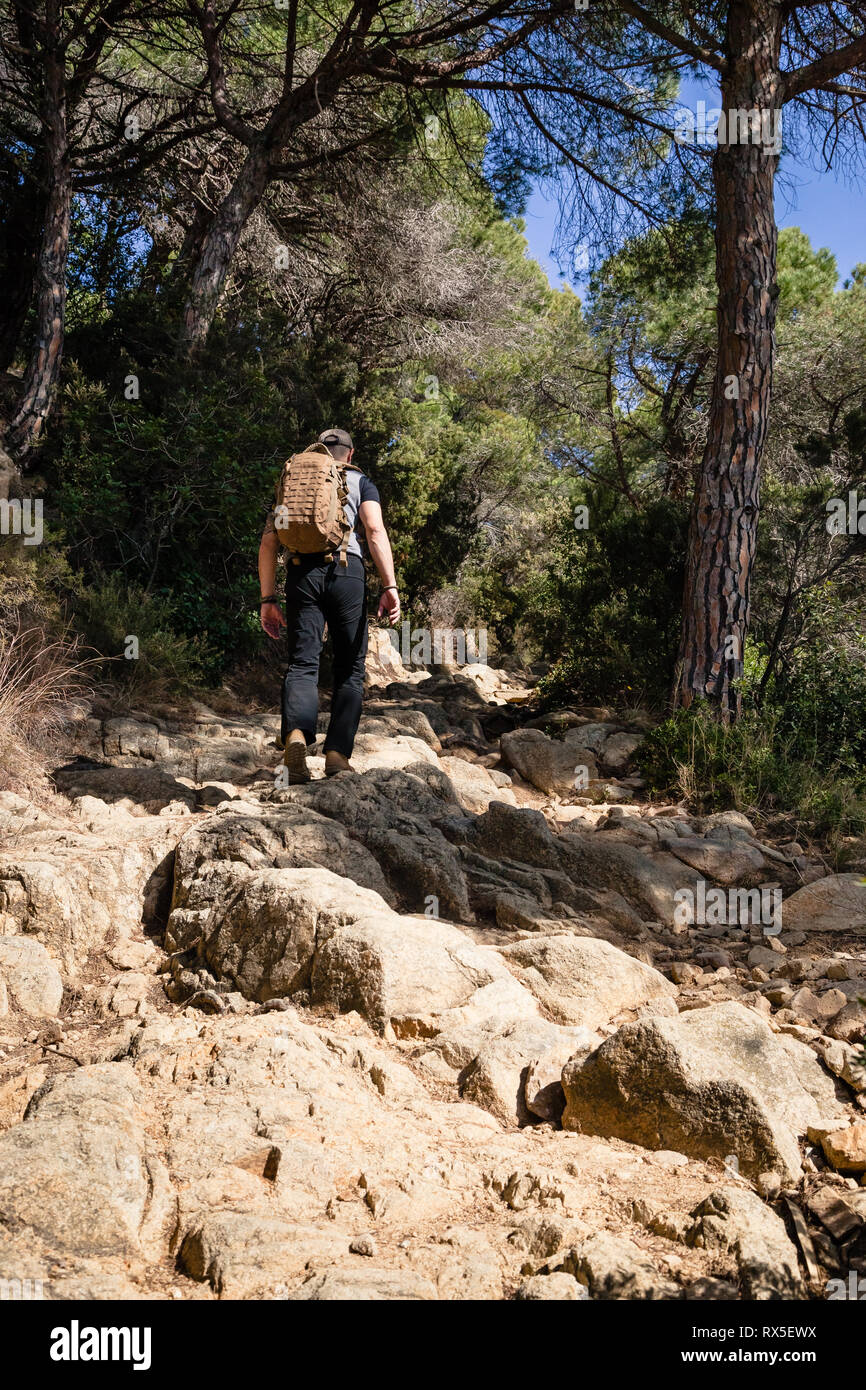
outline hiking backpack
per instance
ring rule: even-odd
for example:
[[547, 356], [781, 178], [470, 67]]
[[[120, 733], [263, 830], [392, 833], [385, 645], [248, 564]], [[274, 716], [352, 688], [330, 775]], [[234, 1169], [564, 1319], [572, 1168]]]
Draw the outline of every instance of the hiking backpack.
[[353, 465], [335, 459], [326, 445], [317, 442], [298, 454], [291, 456], [284, 466], [276, 487], [274, 520], [277, 537], [290, 553], [293, 563], [300, 564], [300, 555], [330, 552], [330, 559], [336, 559], [338, 553], [341, 565], [347, 565], [346, 555], [352, 527], [345, 513], [344, 504], [348, 495], [346, 470]]

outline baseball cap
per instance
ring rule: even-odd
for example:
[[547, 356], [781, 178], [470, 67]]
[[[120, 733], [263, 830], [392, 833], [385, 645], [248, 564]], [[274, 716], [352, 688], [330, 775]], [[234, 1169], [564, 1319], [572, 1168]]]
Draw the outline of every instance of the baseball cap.
[[318, 442], [328, 445], [337, 445], [349, 449], [353, 449], [353, 443], [350, 435], [347, 431], [337, 428], [331, 428], [322, 432], [318, 437]]

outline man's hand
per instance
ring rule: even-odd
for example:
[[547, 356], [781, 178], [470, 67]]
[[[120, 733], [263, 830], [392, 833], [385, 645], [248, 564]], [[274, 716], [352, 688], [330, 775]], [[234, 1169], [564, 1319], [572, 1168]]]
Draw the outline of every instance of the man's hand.
[[280, 630], [287, 625], [281, 609], [277, 603], [268, 603], [262, 605], [260, 609], [260, 619], [262, 628], [270, 637], [275, 639], [280, 636]]
[[387, 617], [390, 625], [395, 627], [400, 617], [400, 602], [398, 593], [395, 588], [387, 588], [380, 596], [377, 613], [377, 618]]

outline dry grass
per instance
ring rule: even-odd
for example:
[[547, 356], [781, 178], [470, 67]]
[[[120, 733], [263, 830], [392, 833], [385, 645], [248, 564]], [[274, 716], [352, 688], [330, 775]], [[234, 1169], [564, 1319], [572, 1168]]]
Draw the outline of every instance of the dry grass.
[[77, 642], [66, 634], [52, 636], [39, 624], [25, 627], [20, 624], [4, 632], [0, 629], [0, 789], [31, 795], [46, 790], [48, 764], [57, 747], [58, 736], [73, 705], [89, 693], [85, 670], [94, 663], [80, 660], [77, 654]]

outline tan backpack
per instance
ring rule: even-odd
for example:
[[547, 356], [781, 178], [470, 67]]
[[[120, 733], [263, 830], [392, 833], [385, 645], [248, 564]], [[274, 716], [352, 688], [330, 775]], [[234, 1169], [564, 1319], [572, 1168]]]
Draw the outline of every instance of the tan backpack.
[[348, 494], [345, 469], [355, 466], [335, 459], [326, 445], [317, 442], [290, 458], [284, 466], [275, 491], [275, 529], [280, 542], [289, 550], [294, 564], [300, 564], [300, 555], [330, 552], [330, 560], [339, 557], [341, 565], [347, 565], [346, 554], [352, 527], [345, 513], [344, 504]]

